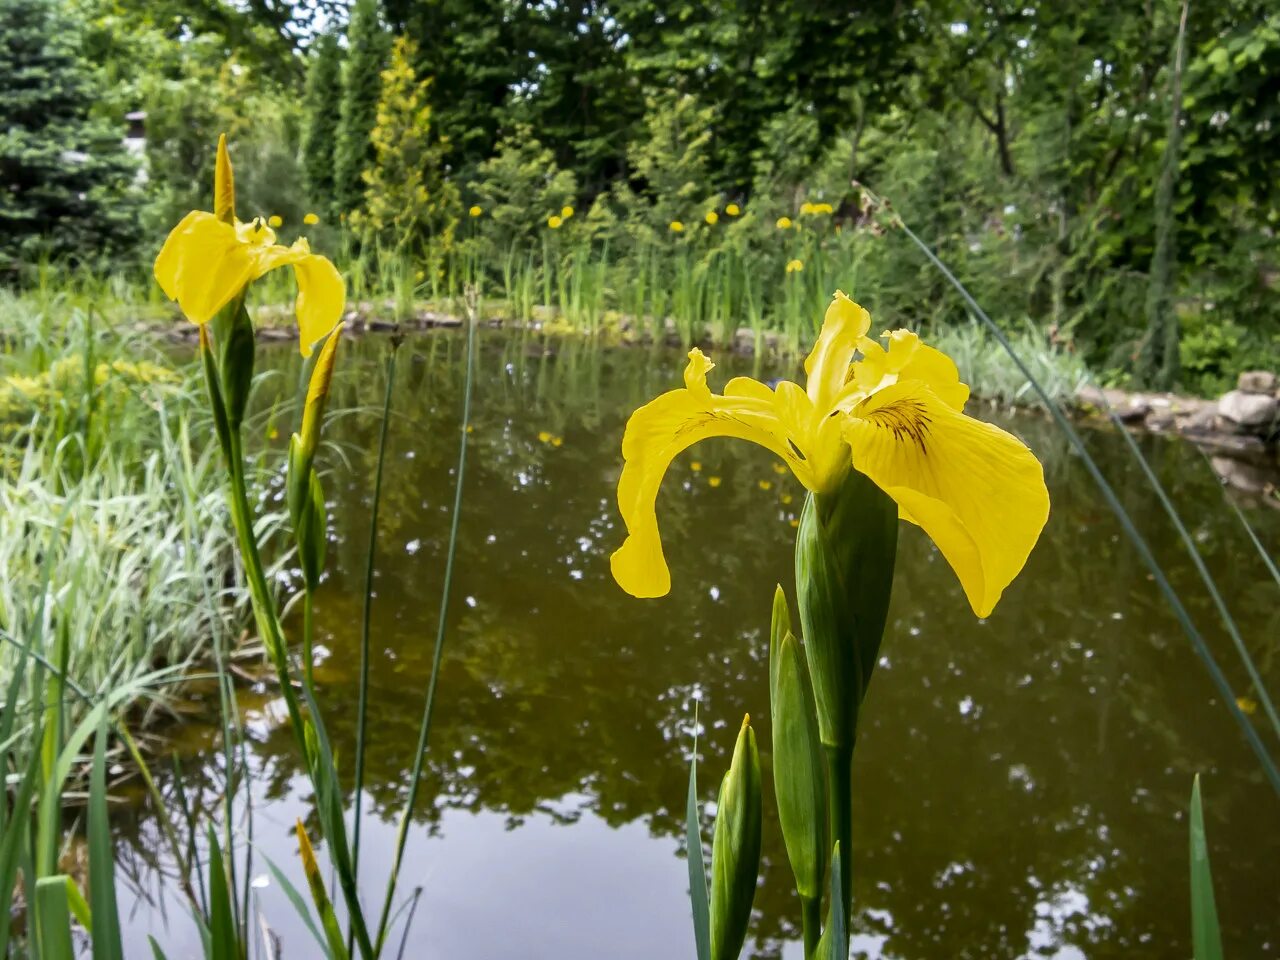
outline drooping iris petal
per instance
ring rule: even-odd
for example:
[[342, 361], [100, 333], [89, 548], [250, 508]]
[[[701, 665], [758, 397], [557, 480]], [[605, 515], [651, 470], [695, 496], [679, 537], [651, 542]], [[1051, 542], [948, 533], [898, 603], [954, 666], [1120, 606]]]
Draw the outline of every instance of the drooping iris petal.
[[660, 597], [670, 591], [670, 578], [661, 543], [655, 508], [660, 483], [674, 457], [698, 441], [719, 435], [752, 441], [771, 450], [795, 468], [804, 469], [787, 443], [787, 437], [770, 401], [745, 389], [732, 396], [717, 396], [706, 386], [706, 375], [713, 365], [698, 349], [692, 350], [684, 376], [686, 387], [666, 392], [634, 412], [626, 425], [622, 447], [624, 463], [618, 486], [618, 505], [629, 536], [610, 559], [613, 576], [624, 590], [636, 597]]
[[255, 265], [246, 245], [239, 239], [236, 228], [205, 211], [192, 211], [168, 235], [154, 265], [154, 275], [166, 295], [177, 302], [187, 318], [197, 324], [207, 323], [253, 279]]
[[1049, 501], [1041, 466], [1026, 445], [997, 427], [964, 416], [917, 379], [889, 385], [863, 400], [845, 421], [844, 437], [851, 448], [854, 468], [865, 474], [899, 504], [903, 518], [915, 523], [928, 533], [956, 573], [976, 615], [989, 616], [1004, 589], [1021, 570], [1048, 517]]
[[823, 325], [813, 349], [805, 361], [805, 369], [807, 376], [807, 393], [815, 408], [822, 410], [829, 409], [843, 388], [849, 372], [849, 366], [861, 339], [865, 336], [870, 325], [870, 314], [841, 291], [837, 291], [825, 314]]
[[259, 247], [256, 253], [258, 277], [279, 266], [293, 265], [298, 290], [296, 313], [300, 335], [300, 349], [304, 357], [310, 356], [315, 343], [331, 332], [341, 318], [345, 300], [345, 284], [333, 264], [326, 258], [311, 253], [307, 241], [301, 237], [291, 248], [275, 245]]

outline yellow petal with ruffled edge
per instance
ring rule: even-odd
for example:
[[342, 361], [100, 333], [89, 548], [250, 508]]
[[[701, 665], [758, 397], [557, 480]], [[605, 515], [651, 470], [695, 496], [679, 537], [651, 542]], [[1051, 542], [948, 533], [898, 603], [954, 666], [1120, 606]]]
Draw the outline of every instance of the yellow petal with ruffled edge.
[[844, 387], [854, 354], [870, 326], [870, 314], [841, 291], [837, 291], [825, 314], [823, 325], [813, 349], [807, 358], [804, 367], [807, 377], [807, 394], [817, 410], [829, 410]]
[[924, 382], [940, 399], [957, 411], [962, 411], [969, 395], [969, 387], [960, 381], [956, 364], [942, 352], [922, 342], [917, 334], [903, 328], [881, 335], [890, 341], [887, 349], [874, 340], [865, 337], [859, 346], [863, 358], [853, 363], [851, 384], [865, 396], [900, 381], [917, 380]]
[[624, 464], [618, 487], [618, 505], [629, 536], [611, 558], [611, 569], [616, 582], [631, 595], [643, 598], [664, 596], [670, 589], [670, 577], [662, 547], [655, 509], [659, 486], [673, 458], [702, 439], [721, 436], [745, 439], [770, 449], [800, 474], [806, 471], [805, 463], [792, 451], [771, 399], [759, 392], [772, 393], [758, 384], [753, 387], [741, 379], [732, 382], [724, 397], [712, 394], [706, 383], [706, 374], [714, 365], [696, 348], [690, 352], [684, 376], [685, 388], [666, 392], [635, 411], [627, 422], [622, 445]]
[[854, 468], [866, 475], [899, 504], [901, 516], [925, 529], [954, 570], [976, 615], [989, 616], [1003, 591], [1023, 567], [1048, 517], [1049, 500], [1040, 463], [1021, 441], [994, 426], [964, 416], [917, 379], [887, 386], [861, 402], [845, 421], [844, 436], [851, 449]]
[[290, 248], [275, 244], [275, 233], [259, 222], [226, 224], [209, 212], [192, 211], [171, 231], [155, 262], [154, 273], [165, 294], [178, 302], [187, 318], [197, 324], [207, 323], [248, 284], [276, 267], [293, 266], [298, 289], [296, 308], [302, 356], [310, 356], [314, 344], [330, 332], [340, 319], [345, 302], [345, 284], [332, 263], [322, 256], [312, 254], [305, 239], [299, 239]]

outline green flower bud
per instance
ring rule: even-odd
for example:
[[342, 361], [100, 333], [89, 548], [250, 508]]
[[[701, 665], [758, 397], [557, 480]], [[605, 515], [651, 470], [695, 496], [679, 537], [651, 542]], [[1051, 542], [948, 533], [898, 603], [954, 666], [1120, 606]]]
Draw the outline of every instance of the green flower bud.
[[735, 747], [729, 770], [721, 784], [718, 800], [712, 847], [712, 882], [710, 910], [711, 960], [736, 960], [745, 941], [758, 879], [761, 848], [762, 796], [760, 763], [756, 741], [747, 716], [744, 720]]
[[821, 898], [827, 846], [826, 831], [826, 799], [822, 757], [813, 697], [801, 643], [788, 631], [771, 652], [770, 672], [773, 678], [771, 689], [773, 772], [779, 820], [799, 895], [809, 901]]
[[312, 469], [305, 503], [295, 524], [295, 534], [305, 583], [309, 591], [317, 587], [324, 567], [327, 545], [326, 529], [327, 525], [327, 511], [322, 487], [317, 473]]

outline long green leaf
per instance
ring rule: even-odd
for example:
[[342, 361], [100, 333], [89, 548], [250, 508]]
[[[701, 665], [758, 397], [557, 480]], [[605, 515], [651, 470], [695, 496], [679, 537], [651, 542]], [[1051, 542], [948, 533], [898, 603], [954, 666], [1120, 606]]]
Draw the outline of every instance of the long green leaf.
[[71, 915], [67, 892], [69, 878], [64, 874], [42, 877], [36, 882], [35, 895], [39, 925], [38, 929], [39, 957], [43, 960], [75, 960], [71, 936]]
[[231, 905], [232, 894], [229, 888], [229, 878], [215, 830], [209, 825], [207, 831], [209, 850], [208, 878], [210, 903], [209, 922], [210, 943], [208, 953], [210, 960], [241, 960], [242, 954], [239, 943]]
[[1196, 960], [1222, 960], [1223, 954], [1214, 894], [1207, 840], [1204, 827], [1199, 775], [1194, 778], [1190, 809], [1190, 875], [1193, 955]]
[[328, 944], [329, 957], [333, 960], [347, 960], [348, 955], [342, 933], [340, 928], [329, 897], [325, 889], [316, 858], [302, 820], [298, 819], [296, 823], [296, 830], [304, 871]]
[[94, 921], [93, 940], [93, 960], [124, 960], [115, 890], [114, 849], [110, 828], [107, 800], [105, 768], [105, 747], [107, 735], [106, 717], [103, 713], [97, 730], [91, 774], [88, 813], [89, 890], [91, 913]]
[[268, 869], [287, 897], [297, 913], [322, 949], [329, 949], [324, 937], [316, 925], [310, 909], [300, 893], [270, 858], [264, 857]]
[[149, 935], [148, 940], [152, 952], [153, 960], [167, 960], [167, 958], [163, 951], [154, 937]]
[[[30, 825], [30, 808], [40, 775], [41, 753], [38, 749], [31, 749], [26, 767], [18, 783], [12, 803], [12, 815], [7, 822], [0, 843], [0, 902], [7, 908], [2, 916], [8, 916], [20, 861], [24, 854], [30, 854], [30, 845], [26, 842]], [[7, 956], [10, 927], [8, 923], [0, 923], [0, 957]], [[35, 741], [39, 742], [41, 735], [37, 719], [37, 728], [34, 734]]]
[[710, 915], [708, 882], [704, 858], [698, 811], [697, 784], [697, 711], [695, 706], [695, 728], [686, 807], [686, 840], [691, 902], [697, 960], [710, 960]]

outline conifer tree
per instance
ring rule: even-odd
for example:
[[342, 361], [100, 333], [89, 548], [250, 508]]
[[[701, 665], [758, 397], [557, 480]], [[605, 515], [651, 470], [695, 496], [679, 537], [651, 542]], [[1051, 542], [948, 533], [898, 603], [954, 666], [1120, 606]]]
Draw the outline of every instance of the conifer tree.
[[360, 207], [364, 192], [363, 172], [376, 160], [370, 135], [375, 125], [382, 86], [381, 74], [385, 64], [388, 38], [381, 23], [378, 0], [356, 0], [348, 29], [348, 54], [344, 72], [341, 108], [335, 150], [335, 202], [339, 212], [348, 214]]
[[91, 116], [97, 97], [91, 67], [76, 54], [74, 27], [56, 11], [51, 0], [5, 0], [0, 5], [0, 151], [0, 273], [8, 273], [40, 256], [83, 258], [107, 256], [129, 246], [136, 237], [136, 202], [130, 188], [137, 168], [122, 144], [123, 128]]
[[333, 210], [335, 195], [335, 158], [339, 124], [339, 111], [342, 98], [341, 50], [336, 34], [327, 33], [317, 41], [314, 55], [308, 71], [305, 99], [305, 124], [303, 144], [303, 171], [311, 204], [330, 214]]

